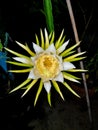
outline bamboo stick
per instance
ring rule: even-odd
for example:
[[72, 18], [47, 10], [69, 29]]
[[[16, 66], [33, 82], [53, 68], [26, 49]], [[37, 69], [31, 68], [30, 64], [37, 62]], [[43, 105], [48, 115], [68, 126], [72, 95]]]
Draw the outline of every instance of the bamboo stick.
[[[68, 10], [70, 17], [73, 30], [76, 43], [80, 42], [79, 41], [79, 38], [77, 30], [74, 16], [72, 8], [71, 1], [70, 0], [66, 0]], [[82, 73], [82, 77], [85, 91], [87, 104], [89, 117], [90, 122], [92, 125], [92, 118], [91, 109], [89, 96], [88, 91], [86, 79], [85, 73]], [[84, 69], [84, 66], [83, 61], [80, 61], [80, 68], [83, 69]], [[81, 48], [79, 46], [77, 50], [78, 52], [79, 54], [81, 52]]]

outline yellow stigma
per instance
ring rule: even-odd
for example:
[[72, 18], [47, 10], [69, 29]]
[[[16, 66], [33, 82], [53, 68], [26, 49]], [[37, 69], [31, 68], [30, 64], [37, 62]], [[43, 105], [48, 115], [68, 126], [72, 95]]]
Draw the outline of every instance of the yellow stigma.
[[51, 54], [43, 53], [44, 54], [40, 54], [36, 60], [35, 62], [35, 66], [34, 71], [36, 76], [38, 76], [44, 80], [45, 81], [55, 78], [55, 76], [57, 76], [59, 74], [60, 70], [60, 63], [58, 59], [56, 58], [57, 57]]

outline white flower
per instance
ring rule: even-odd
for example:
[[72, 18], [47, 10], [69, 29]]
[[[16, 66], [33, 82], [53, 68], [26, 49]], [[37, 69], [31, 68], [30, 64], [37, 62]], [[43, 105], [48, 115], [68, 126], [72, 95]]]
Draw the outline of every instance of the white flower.
[[65, 86], [74, 94], [79, 97], [79, 95], [71, 89], [71, 87], [65, 82], [68, 80], [75, 82], [79, 82], [79, 78], [69, 73], [72, 72], [82, 72], [85, 70], [77, 69], [76, 68], [72, 62], [80, 60], [86, 57], [78, 57], [81, 55], [85, 53], [85, 52], [80, 53], [76, 54], [72, 54], [75, 52], [72, 50], [80, 44], [78, 43], [67, 49], [66, 48], [69, 42], [69, 40], [65, 42], [64, 43], [63, 30], [59, 38], [55, 43], [54, 38], [54, 32], [49, 35], [47, 31], [46, 28], [43, 35], [42, 29], [40, 32], [41, 34], [41, 41], [40, 43], [37, 34], [36, 37], [36, 42], [38, 43], [32, 43], [34, 51], [35, 52], [31, 51], [27, 44], [25, 45], [22, 44], [16, 41], [16, 43], [30, 54], [30, 57], [26, 56], [14, 51], [7, 48], [4, 48], [8, 51], [13, 54], [17, 56], [12, 58], [16, 61], [8, 61], [8, 63], [9, 63], [23, 67], [28, 67], [20, 70], [11, 70], [11, 72], [19, 73], [23, 73], [27, 72], [29, 73], [27, 79], [22, 83], [11, 91], [12, 92], [16, 91], [17, 90], [26, 86], [26, 89], [22, 96], [23, 97], [36, 83], [40, 78], [40, 81], [37, 93], [35, 98], [34, 105], [35, 105], [38, 99], [40, 93], [43, 87], [44, 87], [47, 93], [48, 101], [51, 106], [51, 101], [50, 96], [52, 85], [60, 95], [62, 99], [64, 99], [63, 95], [58, 85], [58, 82], [62, 83]]

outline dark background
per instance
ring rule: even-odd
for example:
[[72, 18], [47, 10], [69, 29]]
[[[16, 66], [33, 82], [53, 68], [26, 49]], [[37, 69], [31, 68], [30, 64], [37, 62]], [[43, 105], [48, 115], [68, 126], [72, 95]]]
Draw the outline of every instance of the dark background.
[[[35, 88], [30, 92], [22, 99], [20, 97], [22, 92], [17, 92], [10, 95], [9, 96], [8, 91], [14, 86], [15, 86], [23, 80], [23, 76], [15, 75], [14, 80], [9, 82], [9, 77], [5, 74], [6, 79], [0, 79], [0, 121], [0, 130], [6, 130], [4, 129], [11, 130], [21, 129], [32, 130], [52, 130], [56, 129], [57, 130], [61, 130], [61, 128], [55, 126], [59, 126], [52, 123], [52, 118], [54, 122], [61, 125], [62, 130], [75, 130], [90, 130], [91, 125], [89, 121], [87, 108], [86, 103], [85, 96], [80, 100], [73, 96], [68, 92], [64, 92], [66, 99], [65, 103], [61, 101], [56, 93], [53, 91], [54, 95], [53, 100], [53, 108], [49, 107], [46, 100], [46, 96], [43, 91], [41, 95], [35, 108], [33, 107], [33, 103], [35, 95]], [[4, 42], [4, 33], [8, 32], [12, 40], [12, 41], [9, 40], [8, 47], [12, 48], [15, 50], [19, 49], [13, 41], [15, 40], [22, 42], [27, 42], [30, 46], [32, 41], [35, 41], [35, 33], [39, 34], [40, 28], [44, 29], [46, 26], [45, 17], [42, 12], [43, 8], [43, 0], [14, 0], [15, 1], [7, 0], [3, 0], [0, 4], [0, 39]], [[85, 68], [89, 70], [87, 77], [88, 88], [95, 90], [91, 97], [91, 105], [93, 113], [94, 122], [94, 126], [92, 130], [97, 130], [98, 126], [97, 124], [98, 116], [97, 109], [98, 101], [97, 103], [98, 95], [97, 91], [98, 89], [98, 82], [97, 84], [98, 78], [98, 38], [98, 5], [96, 0], [72, 0], [72, 5], [75, 18], [79, 37], [82, 42], [81, 44], [81, 48], [83, 51], [87, 51], [87, 57], [84, 61]], [[71, 39], [72, 42], [75, 43], [74, 36], [67, 7], [65, 0], [52, 0], [53, 11], [55, 31], [58, 37], [64, 27], [66, 39]], [[0, 69], [0, 74], [4, 73], [1, 67]], [[62, 120], [67, 126], [59, 122]], [[36, 124], [29, 126], [30, 122]], [[65, 118], [66, 116], [71, 118]], [[58, 115], [61, 114], [62, 116]]]

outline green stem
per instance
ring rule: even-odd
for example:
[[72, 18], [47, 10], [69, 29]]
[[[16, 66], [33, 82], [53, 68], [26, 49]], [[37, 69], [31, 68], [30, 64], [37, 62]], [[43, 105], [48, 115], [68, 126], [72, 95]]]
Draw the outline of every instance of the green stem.
[[52, 5], [51, 0], [43, 0], [43, 4], [44, 10], [46, 21], [47, 28], [49, 32], [50, 33], [54, 31], [54, 25], [53, 18], [52, 9]]

